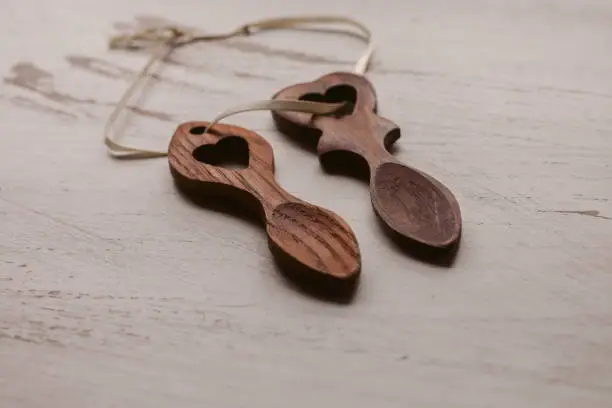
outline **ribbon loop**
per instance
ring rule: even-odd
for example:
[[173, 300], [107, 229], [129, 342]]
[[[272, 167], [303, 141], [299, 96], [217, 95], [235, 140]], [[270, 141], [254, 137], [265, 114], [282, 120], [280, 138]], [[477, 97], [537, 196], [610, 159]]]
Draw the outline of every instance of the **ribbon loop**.
[[[167, 150], [153, 150], [127, 146], [119, 143], [112, 136], [112, 129], [120, 114], [127, 106], [129, 100], [138, 87], [144, 82], [153, 66], [157, 63], [162, 61], [175, 49], [192, 43], [199, 42], [223, 40], [239, 36], [250, 36], [266, 30], [295, 28], [300, 25], [315, 24], [342, 24], [351, 26], [359, 31], [358, 36], [367, 43], [367, 49], [359, 59], [354, 69], [356, 73], [363, 75], [367, 70], [374, 51], [371, 32], [364, 24], [350, 18], [339, 16], [297, 16], [266, 19], [245, 24], [225, 34], [198, 34], [187, 29], [171, 26], [148, 28], [130, 35], [119, 35], [111, 38], [108, 46], [112, 49], [138, 50], [155, 46], [159, 47], [125, 92], [113, 110], [106, 123], [104, 133], [104, 141], [111, 156], [119, 158], [146, 158], [167, 156]], [[261, 110], [276, 110], [295, 111], [316, 114], [330, 114], [341, 108], [345, 104], [289, 100], [266, 100], [254, 102], [227, 110], [218, 115], [212, 122], [210, 126], [225, 117], [242, 112]]]

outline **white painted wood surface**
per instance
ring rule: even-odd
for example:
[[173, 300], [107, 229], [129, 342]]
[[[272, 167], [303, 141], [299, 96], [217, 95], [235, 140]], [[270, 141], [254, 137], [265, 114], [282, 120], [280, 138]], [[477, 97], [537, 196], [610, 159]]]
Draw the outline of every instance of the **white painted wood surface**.
[[[608, 408], [612, 406], [612, 56], [612, 3], [605, 0], [482, 1], [381, 1], [164, 1], [4, 0], [2, 13], [0, 159], [0, 406], [8, 408], [63, 407], [485, 407]], [[403, 127], [397, 156], [443, 180], [456, 194], [464, 212], [464, 241], [454, 268], [440, 269], [410, 259], [390, 245], [373, 218], [366, 187], [355, 180], [324, 174], [315, 156], [300, 149], [274, 130], [269, 113], [250, 113], [228, 120], [263, 133], [275, 147], [278, 179], [293, 194], [340, 213], [357, 232], [363, 255], [363, 279], [358, 296], [350, 306], [333, 305], [303, 296], [285, 283], [273, 266], [262, 230], [235, 218], [194, 207], [176, 194], [165, 160], [118, 162], [108, 158], [100, 140], [104, 119], [146, 56], [107, 50], [106, 41], [116, 30], [164, 19], [221, 32], [251, 19], [301, 13], [351, 14], [373, 28], [379, 47], [370, 77], [378, 91], [381, 113]], [[278, 88], [335, 70], [347, 70], [363, 48], [355, 39], [321, 33], [279, 32], [224, 43], [200, 45], [179, 52], [160, 74], [126, 131], [129, 141], [164, 146], [179, 121], [209, 118], [228, 106], [271, 96]]]

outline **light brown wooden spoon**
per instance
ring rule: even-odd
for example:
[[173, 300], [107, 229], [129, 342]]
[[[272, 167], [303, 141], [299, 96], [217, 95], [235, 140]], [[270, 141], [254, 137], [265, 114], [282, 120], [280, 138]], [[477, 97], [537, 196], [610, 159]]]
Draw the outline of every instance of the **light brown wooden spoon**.
[[[179, 125], [170, 142], [168, 155], [171, 173], [179, 187], [190, 194], [208, 197], [226, 203], [231, 201], [255, 210], [264, 220], [271, 250], [283, 268], [293, 277], [307, 280], [317, 285], [328, 286], [353, 284], [360, 272], [361, 264], [359, 247], [354, 234], [346, 222], [333, 212], [308, 203], [293, 196], [279, 186], [274, 177], [274, 163], [273, 150], [264, 138], [256, 133], [237, 126], [216, 124], [204, 133], [210, 122], [190, 122]], [[243, 164], [242, 169], [224, 168], [222, 162], [232, 157]]]

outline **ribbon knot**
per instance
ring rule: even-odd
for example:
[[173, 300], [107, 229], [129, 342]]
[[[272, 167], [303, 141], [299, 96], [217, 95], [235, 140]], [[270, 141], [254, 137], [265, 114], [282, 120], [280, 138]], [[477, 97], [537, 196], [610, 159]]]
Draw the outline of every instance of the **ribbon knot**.
[[[157, 50], [138, 74], [121, 98], [105, 124], [104, 135], [104, 141], [111, 155], [115, 157], [159, 157], [167, 155], [167, 150], [156, 150], [127, 146], [119, 143], [112, 138], [114, 124], [122, 112], [127, 106], [129, 100], [141, 83], [145, 81], [154, 65], [163, 61], [175, 49], [192, 43], [222, 40], [240, 36], [250, 36], [261, 31], [280, 29], [290, 29], [301, 25], [314, 24], [343, 24], [352, 26], [358, 30], [357, 36], [367, 43], [367, 49], [356, 64], [354, 71], [362, 75], [366, 72], [374, 50], [370, 31], [366, 26], [359, 22], [346, 17], [328, 16], [298, 16], [267, 19], [242, 25], [232, 31], [221, 34], [198, 34], [191, 30], [173, 26], [150, 28], [128, 35], [119, 35], [111, 38], [109, 45], [111, 49], [138, 50], [154, 46]], [[213, 119], [207, 129], [223, 118], [238, 113], [259, 110], [278, 110], [311, 113], [319, 115], [334, 113], [343, 107], [345, 103], [332, 103], [296, 100], [263, 100], [232, 108], [223, 112]]]

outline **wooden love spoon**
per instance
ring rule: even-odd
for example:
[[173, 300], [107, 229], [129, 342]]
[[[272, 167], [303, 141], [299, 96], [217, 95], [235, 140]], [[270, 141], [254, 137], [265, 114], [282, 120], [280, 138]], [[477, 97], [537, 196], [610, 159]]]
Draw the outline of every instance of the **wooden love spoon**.
[[[188, 193], [220, 200], [226, 205], [228, 200], [255, 210], [264, 219], [269, 242], [269, 248], [286, 274], [302, 283], [306, 283], [306, 288], [337, 294], [351, 291], [360, 273], [361, 264], [360, 253], [355, 235], [347, 224], [335, 213], [296, 198], [281, 188], [274, 179], [274, 163], [273, 150], [264, 138], [256, 133], [240, 127], [217, 123], [204, 133], [210, 122], [187, 122], [178, 126], [170, 142], [168, 154], [171, 172], [179, 188]], [[245, 166], [241, 169], [224, 168], [220, 163], [232, 155]]]
[[274, 99], [295, 99], [331, 102], [350, 102], [335, 115], [316, 116], [306, 113], [273, 110], [272, 114], [278, 129], [285, 134], [301, 138], [318, 137], [317, 151], [323, 164], [346, 163], [346, 159], [363, 158], [367, 163], [370, 176], [370, 192], [373, 208], [384, 224], [401, 237], [422, 247], [437, 250], [456, 246], [461, 233], [461, 217], [459, 205], [451, 192], [441, 183], [429, 175], [399, 162], [387, 150], [400, 136], [399, 126], [377, 115], [377, 103], [375, 91], [371, 83], [363, 76], [351, 73], [337, 72], [323, 76], [312, 82], [301, 83], [283, 89], [273, 96]]

